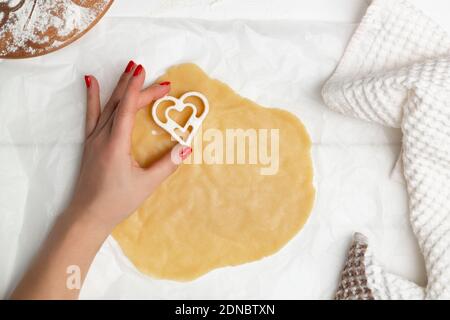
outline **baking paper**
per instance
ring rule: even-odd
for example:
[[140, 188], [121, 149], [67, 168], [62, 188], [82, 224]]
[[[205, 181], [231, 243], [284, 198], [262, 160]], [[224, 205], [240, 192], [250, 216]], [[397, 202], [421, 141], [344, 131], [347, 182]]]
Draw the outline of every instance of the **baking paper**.
[[[236, 92], [264, 106], [283, 108], [298, 116], [306, 126], [312, 138], [317, 198], [310, 219], [300, 233], [279, 252], [260, 261], [216, 270], [194, 281], [185, 283], [153, 279], [138, 272], [124, 256], [113, 239], [109, 237], [96, 257], [81, 293], [81, 298], [190, 299], [261, 299], [332, 298], [353, 232], [360, 231], [369, 236], [379, 246], [374, 249], [381, 262], [389, 271], [397, 272], [421, 284], [425, 283], [423, 265], [408, 222], [406, 193], [401, 173], [395, 166], [400, 150], [401, 132], [339, 115], [325, 108], [320, 95], [321, 86], [334, 69], [356, 25], [340, 23], [283, 21], [207, 21], [191, 19], [149, 18], [104, 18], [92, 31], [68, 47], [45, 56], [24, 60], [1, 60], [0, 68], [0, 297], [6, 297], [16, 283], [52, 225], [55, 218], [63, 209], [70, 197], [82, 150], [85, 104], [84, 74], [94, 74], [100, 82], [102, 102], [106, 100], [130, 58], [146, 67], [147, 85], [170, 66], [185, 62], [196, 63], [211, 76], [229, 84]], [[282, 192], [296, 192], [288, 189]]]

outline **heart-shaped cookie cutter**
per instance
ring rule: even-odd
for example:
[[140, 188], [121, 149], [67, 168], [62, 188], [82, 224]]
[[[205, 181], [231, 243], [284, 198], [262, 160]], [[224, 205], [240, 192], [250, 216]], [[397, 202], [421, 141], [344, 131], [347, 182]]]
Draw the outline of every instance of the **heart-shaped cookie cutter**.
[[[152, 116], [156, 124], [166, 131], [177, 141], [181, 144], [186, 146], [190, 146], [192, 140], [205, 118], [209, 111], [209, 104], [207, 98], [201, 93], [192, 91], [184, 94], [178, 99], [172, 96], [166, 96], [159, 99], [154, 103], [152, 110]], [[191, 108], [193, 112], [183, 127], [169, 117], [169, 113], [172, 109], [181, 112], [187, 108]], [[157, 113], [158, 106], [162, 103], [167, 101], [175, 103], [167, 108], [164, 113], [167, 122], [163, 122], [158, 118]], [[204, 109], [201, 115], [197, 117], [197, 107], [192, 103], [184, 101], [190, 97], [196, 97], [200, 99], [204, 105]], [[193, 128], [185, 140], [175, 131], [178, 130], [184, 135], [191, 126]]]

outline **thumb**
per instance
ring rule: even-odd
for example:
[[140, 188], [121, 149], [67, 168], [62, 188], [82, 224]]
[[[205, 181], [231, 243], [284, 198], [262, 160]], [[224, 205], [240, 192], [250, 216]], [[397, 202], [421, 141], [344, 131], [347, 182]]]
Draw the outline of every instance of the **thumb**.
[[154, 163], [148, 168], [144, 169], [145, 173], [145, 179], [151, 183], [152, 187], [156, 188], [158, 186], [169, 176], [173, 173], [182, 162], [184, 160], [192, 153], [192, 148], [187, 146], [183, 146], [178, 143], [171, 151], [167, 152], [164, 156]]

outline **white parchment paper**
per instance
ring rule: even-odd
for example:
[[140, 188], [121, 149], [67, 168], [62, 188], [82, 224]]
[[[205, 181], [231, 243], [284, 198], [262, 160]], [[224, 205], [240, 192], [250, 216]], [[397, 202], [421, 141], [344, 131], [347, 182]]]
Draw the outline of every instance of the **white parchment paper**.
[[228, 84], [238, 93], [263, 105], [283, 108], [295, 114], [304, 122], [312, 138], [317, 198], [311, 217], [303, 230], [278, 253], [260, 261], [236, 267], [216, 270], [192, 282], [182, 283], [154, 279], [139, 274], [123, 255], [113, 239], [108, 239], [96, 257], [82, 291], [81, 298], [135, 298], [140, 299], [193, 298], [288, 298], [329, 298], [333, 296], [352, 233], [360, 230], [372, 239], [381, 262], [389, 269], [422, 284], [425, 280], [423, 266], [407, 219], [407, 200], [401, 173], [394, 168], [399, 153], [401, 136], [399, 132], [345, 117], [328, 110], [321, 101], [320, 91], [322, 84], [334, 69], [355, 27], [353, 24], [285, 21], [207, 21], [191, 19], [151, 18], [105, 18], [88, 34], [68, 47], [46, 56], [24, 60], [0, 60], [0, 297], [6, 297], [17, 281], [70, 196], [81, 153], [85, 106], [84, 74], [93, 74], [100, 80], [102, 100], [106, 100], [129, 59], [145, 65], [149, 84], [169, 66], [185, 62], [195, 62], [210, 75]]

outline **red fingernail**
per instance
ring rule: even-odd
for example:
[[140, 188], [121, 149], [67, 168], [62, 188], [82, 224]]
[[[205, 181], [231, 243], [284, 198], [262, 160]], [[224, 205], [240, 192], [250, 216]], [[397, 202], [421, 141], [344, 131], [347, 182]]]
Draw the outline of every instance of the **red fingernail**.
[[184, 160], [192, 153], [192, 148], [190, 147], [185, 147], [181, 149], [180, 153], [180, 157], [183, 161]]
[[91, 77], [87, 75], [84, 76], [86, 87], [89, 88], [90, 88], [91, 84]]
[[138, 65], [135, 70], [133, 74], [133, 76], [137, 76], [141, 73], [143, 69], [142, 65]]
[[169, 81], [165, 81], [160, 83], [159, 84], [159, 85], [166, 86], [170, 85], [172, 83]]
[[129, 73], [132, 69], [135, 64], [134, 61], [130, 60], [125, 69], [124, 73]]

